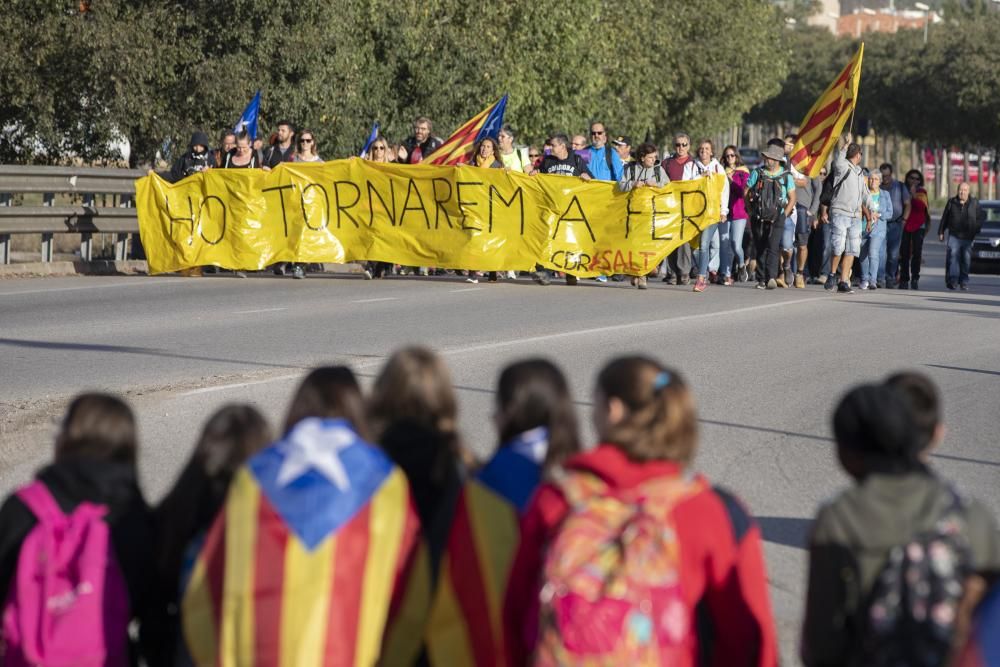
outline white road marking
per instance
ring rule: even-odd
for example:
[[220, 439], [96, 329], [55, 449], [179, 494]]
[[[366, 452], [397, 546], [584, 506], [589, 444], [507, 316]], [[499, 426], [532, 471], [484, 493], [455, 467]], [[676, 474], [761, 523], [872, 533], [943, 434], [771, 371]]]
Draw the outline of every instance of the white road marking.
[[155, 285], [163, 285], [174, 284], [178, 282], [182, 282], [182, 278], [163, 280], [149, 280], [147, 277], [142, 279], [136, 279], [135, 282], [119, 283], [107, 283], [103, 284], [72, 287], [64, 287], [4, 292], [0, 292], [0, 297], [47, 293], [75, 291], [95, 289], [105, 289], [127, 287], [133, 287]]
[[370, 303], [390, 301], [394, 300], [398, 300], [398, 297], [383, 297], [381, 298], [374, 298], [370, 299], [354, 300], [350, 303]]
[[462, 293], [466, 292], [479, 291], [484, 288], [478, 287], [474, 287], [472, 288], [466, 288], [453, 290], [449, 290], [450, 293]]
[[[661, 326], [710, 318], [784, 307], [804, 303], [831, 299], [828, 295], [820, 296], [705, 313], [646, 321], [634, 322], [536, 336], [448, 349], [438, 351], [443, 356], [457, 355], [525, 344], [542, 342], [576, 336], [582, 336], [619, 331], [638, 327]], [[303, 377], [304, 372], [253, 381], [208, 387], [183, 392], [177, 395], [183, 397], [296, 379]], [[355, 371], [382, 365], [383, 359], [373, 359], [350, 364]]]
[[270, 312], [275, 312], [287, 310], [287, 308], [283, 307], [279, 307], [277, 308], [270, 308], [250, 310], [235, 311], [231, 314], [252, 314]]

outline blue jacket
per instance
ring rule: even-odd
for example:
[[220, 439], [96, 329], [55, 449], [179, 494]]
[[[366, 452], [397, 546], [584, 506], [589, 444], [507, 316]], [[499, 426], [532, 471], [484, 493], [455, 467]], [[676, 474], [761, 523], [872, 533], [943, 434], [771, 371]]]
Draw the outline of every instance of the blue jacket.
[[[613, 181], [617, 182], [621, 179], [623, 168], [622, 162], [617, 152], [610, 145], [606, 144], [603, 148], [597, 148], [592, 146], [588, 148], [590, 155], [588, 167], [594, 179], [598, 180]], [[609, 151], [611, 158], [611, 170], [609, 167], [605, 151]]]

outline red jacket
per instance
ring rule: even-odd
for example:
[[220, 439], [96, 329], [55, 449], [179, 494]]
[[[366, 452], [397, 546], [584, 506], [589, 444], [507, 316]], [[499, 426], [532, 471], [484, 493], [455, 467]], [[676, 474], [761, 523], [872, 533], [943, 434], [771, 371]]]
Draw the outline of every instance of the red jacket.
[[[681, 547], [681, 566], [684, 594], [697, 617], [697, 635], [689, 665], [704, 664], [731, 667], [774, 667], [777, 663], [777, 639], [770, 604], [759, 528], [734, 495], [712, 488], [684, 500], [674, 508], [674, 519]], [[539, 574], [544, 566], [544, 552], [569, 508], [557, 486], [547, 482], [539, 490], [522, 519], [521, 540], [511, 574], [504, 609], [505, 632], [511, 666], [528, 665], [537, 637], [538, 602], [540, 589]], [[614, 489], [628, 489], [655, 477], [681, 475], [682, 465], [664, 461], [637, 463], [629, 460], [621, 450], [611, 445], [604, 445], [569, 460], [564, 467], [595, 474]], [[710, 644], [706, 661], [699, 662], [700, 646]]]

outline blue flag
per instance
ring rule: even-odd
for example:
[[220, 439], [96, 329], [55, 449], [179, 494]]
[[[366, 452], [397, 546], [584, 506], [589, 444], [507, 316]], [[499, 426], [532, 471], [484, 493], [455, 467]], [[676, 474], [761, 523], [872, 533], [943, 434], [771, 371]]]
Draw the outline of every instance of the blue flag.
[[261, 92], [259, 89], [253, 98], [247, 106], [232, 131], [238, 135], [246, 129], [251, 141], [255, 140], [257, 136], [259, 108], [260, 106]]
[[362, 158], [366, 158], [372, 144], [378, 138], [380, 127], [379, 122], [376, 120], [373, 125], [370, 133], [361, 151], [360, 156]]

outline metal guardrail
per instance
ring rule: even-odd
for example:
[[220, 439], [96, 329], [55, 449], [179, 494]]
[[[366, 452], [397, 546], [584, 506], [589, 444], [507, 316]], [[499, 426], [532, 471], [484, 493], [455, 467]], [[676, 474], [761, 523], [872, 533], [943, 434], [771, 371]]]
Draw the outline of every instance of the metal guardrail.
[[[110, 233], [115, 235], [115, 258], [120, 261], [127, 258], [130, 236], [138, 233], [138, 220], [132, 204], [135, 194], [134, 181], [147, 173], [141, 170], [106, 168], [0, 165], [0, 264], [10, 264], [11, 235], [16, 234], [42, 234], [41, 257], [43, 262], [52, 262], [54, 251], [54, 235], [62, 233], [81, 233], [80, 258], [89, 262], [93, 257], [93, 233]], [[13, 195], [42, 193], [44, 206], [15, 206], [10, 203]], [[84, 199], [84, 206], [55, 206], [56, 194], [81, 194]], [[98, 195], [111, 195], [120, 202], [118, 206], [96, 206]]]

